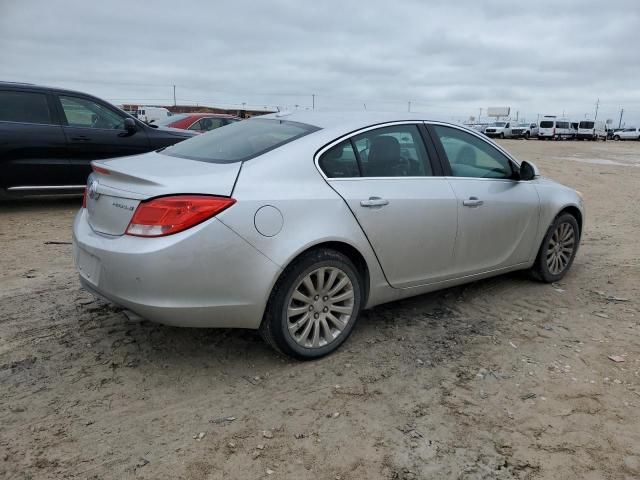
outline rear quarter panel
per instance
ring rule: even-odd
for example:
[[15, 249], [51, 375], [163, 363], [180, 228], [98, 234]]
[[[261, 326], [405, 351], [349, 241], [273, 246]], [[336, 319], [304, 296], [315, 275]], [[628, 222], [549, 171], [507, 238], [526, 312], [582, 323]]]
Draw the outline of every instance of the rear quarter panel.
[[[369, 306], [396, 298], [397, 292], [388, 285], [377, 259], [363, 231], [345, 202], [325, 181], [314, 164], [313, 157], [320, 145], [303, 139], [244, 163], [232, 195], [238, 201], [235, 205], [221, 214], [218, 219], [224, 223], [279, 266], [285, 268], [301, 253], [318, 244], [334, 241], [345, 243], [357, 249], [364, 258], [369, 270]], [[257, 231], [255, 217], [257, 210], [267, 205], [277, 208], [282, 216], [282, 228], [275, 236], [266, 236]]]

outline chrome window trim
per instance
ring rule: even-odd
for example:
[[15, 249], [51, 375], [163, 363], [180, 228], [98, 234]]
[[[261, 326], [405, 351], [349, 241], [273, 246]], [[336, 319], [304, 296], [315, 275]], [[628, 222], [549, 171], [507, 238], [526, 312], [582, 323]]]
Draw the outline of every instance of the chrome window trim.
[[87, 185], [67, 185], [49, 186], [43, 185], [45, 186], [16, 186], [7, 188], [8, 191], [20, 191], [41, 190], [59, 190], [80, 189], [84, 189]]

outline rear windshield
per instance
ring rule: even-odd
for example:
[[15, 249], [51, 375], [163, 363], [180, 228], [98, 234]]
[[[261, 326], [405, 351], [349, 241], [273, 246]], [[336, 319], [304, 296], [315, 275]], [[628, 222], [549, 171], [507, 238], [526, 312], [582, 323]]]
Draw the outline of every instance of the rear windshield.
[[213, 163], [233, 163], [251, 159], [320, 129], [318, 127], [296, 122], [274, 119], [251, 119], [234, 123], [179, 143], [162, 151], [163, 154], [183, 158]]
[[506, 123], [504, 122], [495, 122], [493, 125], [493, 126], [498, 127], [505, 127]]
[[541, 122], [540, 123], [540, 128], [551, 128], [554, 126], [554, 122], [552, 121], [543, 121]]
[[590, 129], [594, 128], [594, 122], [588, 121], [581, 121], [579, 124], [579, 128], [584, 129]]

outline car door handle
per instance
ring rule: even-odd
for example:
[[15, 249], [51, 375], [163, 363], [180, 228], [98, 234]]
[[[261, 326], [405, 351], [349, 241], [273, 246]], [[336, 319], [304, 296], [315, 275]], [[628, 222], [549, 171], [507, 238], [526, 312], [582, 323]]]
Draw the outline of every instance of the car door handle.
[[389, 204], [389, 201], [385, 199], [378, 197], [371, 197], [367, 200], [362, 200], [359, 204], [363, 207], [379, 207], [384, 206]]
[[71, 140], [74, 141], [84, 142], [92, 140], [90, 139], [92, 138], [83, 135], [81, 136], [79, 136], [71, 137]]
[[484, 202], [476, 197], [471, 197], [467, 200], [463, 200], [463, 205], [469, 207], [477, 207], [483, 205]]

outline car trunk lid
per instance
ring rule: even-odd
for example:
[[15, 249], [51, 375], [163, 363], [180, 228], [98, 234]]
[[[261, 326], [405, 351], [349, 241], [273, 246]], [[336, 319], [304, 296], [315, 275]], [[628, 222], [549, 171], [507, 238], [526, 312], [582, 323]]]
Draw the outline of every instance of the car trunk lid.
[[94, 171], [90, 176], [87, 184], [86, 203], [89, 223], [94, 231], [104, 234], [116, 236], [123, 235], [137, 207], [141, 202], [150, 198], [166, 195], [193, 194], [203, 194], [223, 196], [230, 196], [238, 175], [241, 163], [218, 164], [173, 157], [154, 152], [146, 154], [103, 161], [96, 161], [92, 163]]

